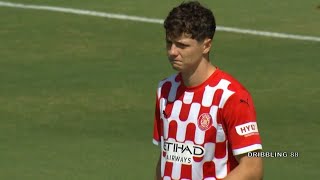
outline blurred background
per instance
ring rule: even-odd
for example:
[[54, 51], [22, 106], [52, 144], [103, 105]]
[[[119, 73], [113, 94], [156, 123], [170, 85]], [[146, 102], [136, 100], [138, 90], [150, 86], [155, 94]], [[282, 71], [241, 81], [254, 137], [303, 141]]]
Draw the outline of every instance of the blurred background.
[[[0, 179], [13, 180], [80, 180], [97, 179], [124, 180], [128, 179], [141, 180], [153, 180], [155, 165], [160, 150], [152, 144], [153, 118], [155, 92], [158, 82], [174, 72], [167, 61], [163, 28], [161, 24], [140, 22], [41, 10], [14, 8], [0, 5], [0, 175]], [[211, 58], [213, 64], [235, 76], [251, 93], [255, 102], [260, 130], [265, 151], [299, 153], [299, 157], [275, 158], [265, 158], [265, 180], [299, 179], [317, 179], [319, 175], [318, 164], [320, 148], [319, 137], [320, 122], [318, 112], [320, 105], [320, 42], [278, 38], [245, 34], [217, 31], [213, 43]], [[203, 0], [202, 3], [213, 10], [218, 26], [230, 27], [320, 37], [320, 2], [315, 0], [262, 0], [258, 1], [244, 0], [213, 1]], [[153, 18], [164, 19], [171, 8], [183, 2], [168, 0], [157, 1], [139, 0], [124, 0], [120, 1], [102, 0], [13, 0], [6, 2], [36, 5], [54, 6]]]

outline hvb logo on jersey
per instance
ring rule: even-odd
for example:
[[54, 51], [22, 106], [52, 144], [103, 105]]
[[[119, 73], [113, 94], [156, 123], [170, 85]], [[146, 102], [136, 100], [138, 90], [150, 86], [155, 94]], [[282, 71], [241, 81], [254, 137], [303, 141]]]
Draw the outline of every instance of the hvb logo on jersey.
[[212, 118], [210, 114], [208, 113], [203, 113], [203, 115], [202, 113], [200, 117], [199, 115], [198, 122], [198, 126], [201, 130], [205, 131], [209, 129], [212, 125]]
[[174, 162], [178, 162], [182, 164], [191, 164], [193, 159], [193, 157], [203, 157], [205, 153], [205, 149], [203, 147], [196, 145], [183, 143], [173, 142], [164, 141], [162, 148], [163, 151], [166, 152], [166, 156], [165, 157], [167, 161]]
[[241, 125], [236, 126], [236, 131], [239, 135], [244, 136], [248, 136], [253, 135], [257, 133], [258, 133], [258, 129], [257, 124], [256, 122], [248, 122], [250, 123], [246, 123]]

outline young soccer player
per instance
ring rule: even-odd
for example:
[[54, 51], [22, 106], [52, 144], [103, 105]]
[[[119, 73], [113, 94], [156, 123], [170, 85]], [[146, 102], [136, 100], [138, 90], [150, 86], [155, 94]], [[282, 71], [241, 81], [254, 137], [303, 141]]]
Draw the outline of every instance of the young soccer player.
[[172, 179], [213, 180], [261, 180], [263, 175], [263, 166], [262, 159], [258, 157], [249, 157], [245, 154], [254, 151], [260, 151], [262, 147], [257, 125], [255, 108], [249, 92], [233, 77], [212, 64], [209, 58], [209, 54], [212, 44], [216, 26], [213, 13], [198, 2], [191, 1], [183, 3], [171, 10], [164, 23], [168, 59], [173, 68], [179, 72], [160, 82], [157, 90], [153, 140], [154, 144], [159, 145], [161, 149], [159, 161], [156, 168], [156, 179], [168, 180]]

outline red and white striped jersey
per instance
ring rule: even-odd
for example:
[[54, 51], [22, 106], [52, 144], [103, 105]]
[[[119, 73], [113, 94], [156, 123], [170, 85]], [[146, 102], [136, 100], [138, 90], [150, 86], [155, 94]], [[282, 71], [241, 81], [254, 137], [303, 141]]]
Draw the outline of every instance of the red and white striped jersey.
[[238, 165], [234, 156], [255, 150], [262, 149], [261, 142], [256, 121], [256, 115], [254, 105], [251, 97], [248, 91], [236, 80], [231, 76], [217, 68], [213, 74], [203, 83], [195, 87], [185, 87], [182, 81], [181, 74], [176, 74], [160, 82], [157, 91], [156, 105], [154, 125], [153, 143], [161, 146], [161, 175], [164, 180], [176, 179], [209, 180], [218, 180], [226, 177], [228, 173]]

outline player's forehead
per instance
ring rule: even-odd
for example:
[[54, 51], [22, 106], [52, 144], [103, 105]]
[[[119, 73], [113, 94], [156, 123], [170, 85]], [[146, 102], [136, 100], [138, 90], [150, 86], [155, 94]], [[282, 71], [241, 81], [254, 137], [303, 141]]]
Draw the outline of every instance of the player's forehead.
[[191, 34], [183, 33], [181, 35], [174, 37], [176, 36], [171, 36], [167, 35], [166, 38], [167, 41], [174, 42], [186, 43], [190, 43], [195, 41], [197, 40], [193, 39]]

